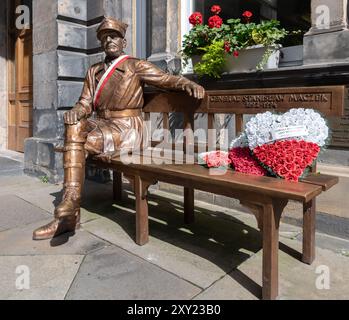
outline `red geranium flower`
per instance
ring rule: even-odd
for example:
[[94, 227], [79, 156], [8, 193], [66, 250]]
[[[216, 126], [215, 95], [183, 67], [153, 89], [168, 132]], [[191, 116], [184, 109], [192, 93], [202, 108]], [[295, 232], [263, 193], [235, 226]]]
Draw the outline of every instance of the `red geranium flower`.
[[236, 58], [237, 57], [239, 56], [239, 53], [236, 49], [233, 54]]
[[199, 12], [194, 12], [189, 18], [190, 25], [191, 24], [195, 26], [201, 24], [202, 24], [203, 20], [203, 17], [201, 13]]
[[225, 41], [224, 46], [224, 48], [227, 53], [230, 52], [231, 47], [229, 41]]
[[223, 22], [223, 20], [217, 15], [213, 15], [215, 16], [211, 16], [208, 21], [208, 26], [211, 28], [220, 28], [222, 26]]
[[213, 5], [211, 8], [211, 12], [218, 15], [221, 11], [221, 7], [218, 5]]
[[242, 15], [244, 18], [249, 19], [253, 16], [252, 12], [248, 11], [245, 11]]

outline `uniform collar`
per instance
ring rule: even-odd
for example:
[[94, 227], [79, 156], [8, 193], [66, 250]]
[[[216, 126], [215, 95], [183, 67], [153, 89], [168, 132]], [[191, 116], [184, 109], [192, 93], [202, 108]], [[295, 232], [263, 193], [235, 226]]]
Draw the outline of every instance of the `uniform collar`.
[[[105, 57], [104, 62], [104, 70], [106, 71], [113, 62], [113, 61], [118, 58], [115, 58], [111, 59], [107, 57]], [[122, 63], [121, 65], [120, 65], [115, 69], [120, 71], [122, 72], [125, 72], [125, 68]]]
[[[108, 59], [110, 60], [105, 59], [104, 61], [99, 64], [97, 69], [96, 70], [95, 75], [97, 82], [101, 79], [103, 75], [106, 71], [110, 65], [115, 59]], [[125, 67], [123, 62], [122, 64], [117, 67], [116, 70], [121, 72], [124, 73], [125, 73]]]

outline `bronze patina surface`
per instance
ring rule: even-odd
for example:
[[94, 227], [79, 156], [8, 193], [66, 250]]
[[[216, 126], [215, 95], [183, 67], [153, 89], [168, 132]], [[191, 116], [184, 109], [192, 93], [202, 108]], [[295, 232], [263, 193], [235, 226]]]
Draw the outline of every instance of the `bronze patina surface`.
[[[183, 77], [167, 74], [150, 62], [125, 55], [123, 51], [126, 46], [125, 36], [127, 25], [112, 18], [105, 18], [97, 30], [97, 35], [106, 54], [105, 60], [90, 67], [85, 78], [83, 89], [79, 100], [72, 109], [64, 114], [64, 121], [66, 126], [64, 148], [64, 184], [63, 201], [55, 208], [55, 219], [50, 223], [34, 231], [32, 239], [48, 239], [73, 230], [79, 225], [81, 193], [84, 181], [85, 160], [88, 155], [94, 155], [105, 161], [110, 161], [114, 156], [118, 156], [121, 150], [131, 150], [141, 146], [144, 129], [141, 111], [144, 104], [143, 93], [144, 84], [155, 86], [164, 89], [171, 89], [184, 91], [196, 99], [203, 99], [205, 91], [201, 86]], [[89, 118], [94, 110], [98, 113], [96, 119]]]

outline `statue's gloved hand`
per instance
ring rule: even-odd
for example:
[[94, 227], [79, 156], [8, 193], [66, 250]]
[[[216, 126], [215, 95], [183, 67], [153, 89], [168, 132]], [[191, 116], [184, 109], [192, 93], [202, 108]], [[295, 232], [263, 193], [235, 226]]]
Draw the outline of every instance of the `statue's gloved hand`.
[[102, 162], [111, 163], [113, 159], [114, 160], [118, 159], [120, 156], [120, 151], [118, 150], [114, 152], [107, 152], [96, 155], [93, 158], [97, 160], [104, 161]]
[[187, 92], [190, 96], [192, 96], [197, 99], [203, 99], [205, 95], [205, 89], [201, 86], [194, 82], [190, 81], [182, 86], [182, 89]]
[[77, 124], [80, 119], [84, 118], [85, 114], [83, 111], [75, 108], [72, 109], [64, 113], [64, 123], [70, 125], [72, 125]]

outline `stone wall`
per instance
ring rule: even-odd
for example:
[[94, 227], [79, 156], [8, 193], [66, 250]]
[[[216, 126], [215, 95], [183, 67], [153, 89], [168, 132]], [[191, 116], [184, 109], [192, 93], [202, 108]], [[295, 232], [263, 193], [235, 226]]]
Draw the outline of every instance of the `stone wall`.
[[[62, 155], [52, 152], [55, 146], [62, 143], [64, 132], [63, 113], [74, 105], [80, 94], [84, 77], [89, 66], [101, 60], [103, 56], [95, 32], [98, 25], [104, 15], [120, 19], [129, 24], [127, 35], [128, 44], [127, 53], [135, 55], [136, 49], [135, 42], [137, 25], [135, 21], [137, 1], [115, 0], [59, 0], [55, 1], [33, 0], [33, 65], [34, 83], [33, 138], [26, 140], [25, 159], [25, 172], [38, 175], [45, 174], [53, 181], [58, 181], [62, 179]], [[168, 0], [147, 0], [147, 52], [148, 59], [170, 73], [176, 74], [180, 72], [181, 64], [178, 53], [180, 49], [180, 1]], [[322, 37], [329, 37], [337, 32], [345, 32], [343, 25], [343, 17], [340, 28], [331, 29], [326, 33], [318, 33], [315, 23], [305, 38], [304, 55], [306, 64], [311, 64], [315, 61], [327, 63], [318, 56], [323, 51], [312, 45], [321, 46]], [[349, 104], [347, 104], [345, 118], [330, 120], [333, 133], [334, 147], [348, 147], [349, 125]], [[234, 125], [234, 118], [217, 115], [216, 120], [216, 128], [229, 127], [231, 133], [227, 141], [233, 139]], [[170, 120], [173, 129], [182, 127], [182, 117], [177, 115], [171, 115]], [[195, 127], [206, 127], [206, 116], [197, 115]], [[0, 116], [0, 130], [6, 130], [5, 124], [7, 117], [3, 111]], [[153, 128], [160, 126], [162, 121], [160, 117], [154, 115], [153, 122]], [[0, 134], [0, 148], [6, 139], [6, 134]], [[348, 50], [336, 49], [346, 58]], [[339, 5], [338, 13], [344, 17], [344, 12]], [[347, 0], [335, 0], [339, 3], [347, 3]], [[330, 27], [336, 27], [334, 22]], [[4, 83], [3, 76], [0, 83]], [[324, 160], [329, 158], [328, 153]]]
[[127, 53], [132, 54], [133, 46], [132, 1], [112, 0], [60, 0], [56, 1], [37, 0], [33, 2], [33, 88], [34, 93], [33, 102], [33, 137], [26, 140], [25, 147], [25, 173], [39, 175], [46, 175], [53, 183], [62, 180], [62, 155], [53, 151], [56, 146], [62, 144], [64, 136], [63, 114], [75, 104], [80, 95], [85, 75], [89, 66], [104, 59], [104, 54], [96, 37], [96, 30], [104, 16], [111, 16], [120, 19], [129, 24], [127, 35], [128, 44]]
[[154, 63], [164, 70], [177, 75], [181, 69], [181, 61], [178, 53], [180, 49], [180, 43], [179, 38], [180, 36], [179, 1], [167, 0], [149, 0], [148, 11], [148, 28], [147, 32], [149, 52], [148, 60]]
[[53, 1], [37, 0], [33, 2], [33, 67], [33, 137], [25, 140], [25, 172], [48, 176], [52, 182], [56, 181], [58, 176], [62, 174], [62, 170], [60, 165], [58, 165], [62, 158], [54, 152], [54, 148], [58, 140], [63, 135], [62, 114], [58, 107], [58, 67], [57, 63], [58, 31], [58, 21], [57, 23], [58, 9], [57, 2]]
[[[39, 175], [46, 175], [53, 183], [62, 180], [62, 155], [53, 151], [56, 145], [62, 144], [64, 135], [63, 113], [70, 109], [78, 99], [82, 88], [84, 77], [89, 66], [103, 59], [103, 54], [96, 36], [96, 29], [104, 16], [111, 16], [121, 20], [129, 25], [126, 37], [128, 44], [126, 53], [134, 55], [136, 51], [135, 40], [135, 7], [136, 1], [116, 0], [60, 0], [56, 1], [37, 0], [33, 2], [33, 74], [34, 78], [33, 117], [33, 137], [26, 140], [25, 147], [25, 173]], [[148, 34], [149, 39], [153, 39], [149, 48], [150, 60], [157, 64], [165, 70], [175, 73], [180, 72], [180, 60], [177, 53], [179, 49], [179, 22], [178, 15], [179, 9], [177, 1], [150, 0], [148, 4], [149, 15]]]
[[[345, 148], [348, 152], [349, 150], [349, 95], [349, 91], [347, 86], [347, 93], [345, 97], [345, 101], [344, 116], [342, 117], [336, 117], [329, 119], [329, 125], [331, 129], [331, 148]], [[333, 157], [332, 162], [334, 162], [336, 158], [335, 155], [335, 150], [331, 149], [330, 148], [329, 152], [333, 151]], [[347, 164], [345, 165], [349, 165], [349, 158], [347, 155]], [[338, 158], [338, 165], [340, 162]], [[330, 159], [327, 161], [331, 161]]]

